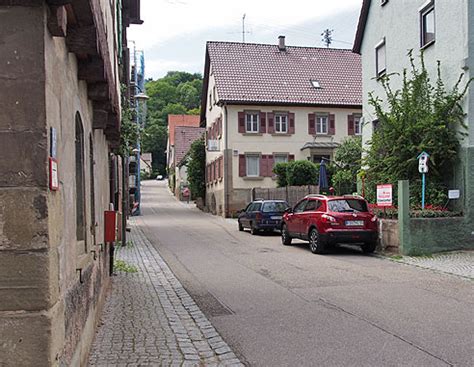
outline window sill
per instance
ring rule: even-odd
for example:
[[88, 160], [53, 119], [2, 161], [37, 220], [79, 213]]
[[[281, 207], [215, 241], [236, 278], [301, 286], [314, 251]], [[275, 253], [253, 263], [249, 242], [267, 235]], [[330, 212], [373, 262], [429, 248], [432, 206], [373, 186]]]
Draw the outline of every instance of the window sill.
[[420, 47], [420, 50], [424, 50], [428, 48], [435, 43], [435, 40], [433, 40]]
[[286, 137], [291, 136], [294, 134], [286, 133], [273, 133], [270, 135], [275, 136], [279, 136]]
[[264, 177], [262, 176], [244, 176], [243, 178], [242, 176], [243, 180], [248, 181], [260, 181], [264, 180]]
[[242, 133], [242, 135], [247, 136], [261, 136], [264, 134], [262, 133], [253, 133], [245, 132], [247, 133]]

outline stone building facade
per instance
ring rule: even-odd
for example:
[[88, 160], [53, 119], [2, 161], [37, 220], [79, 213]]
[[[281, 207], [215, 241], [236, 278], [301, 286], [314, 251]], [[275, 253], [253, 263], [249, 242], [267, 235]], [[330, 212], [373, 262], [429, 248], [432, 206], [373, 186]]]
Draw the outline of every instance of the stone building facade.
[[113, 204], [115, 209], [120, 210], [119, 161], [115, 153], [120, 137], [120, 83], [127, 80], [128, 62], [126, 43], [126, 26], [139, 23], [139, 0], [0, 0], [0, 157], [0, 300], [0, 366], [85, 366], [99, 314], [109, 285], [109, 253], [111, 244], [104, 241], [104, 212]]

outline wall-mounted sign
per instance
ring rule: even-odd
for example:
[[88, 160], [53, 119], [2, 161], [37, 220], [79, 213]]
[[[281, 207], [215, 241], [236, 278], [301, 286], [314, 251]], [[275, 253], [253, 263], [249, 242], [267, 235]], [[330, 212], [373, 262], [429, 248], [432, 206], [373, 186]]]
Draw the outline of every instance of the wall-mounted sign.
[[459, 199], [460, 197], [460, 190], [458, 189], [454, 189], [456, 190], [449, 190], [448, 193], [448, 198], [451, 199]]
[[50, 129], [50, 156], [53, 158], [57, 158], [57, 132], [56, 128], [52, 127]]
[[392, 206], [392, 185], [390, 184], [385, 184], [381, 185], [377, 185], [377, 206], [385, 207], [389, 207]]
[[50, 190], [54, 191], [59, 190], [58, 168], [58, 164], [55, 158], [50, 157], [49, 160], [49, 174], [50, 172], [49, 178], [49, 182]]

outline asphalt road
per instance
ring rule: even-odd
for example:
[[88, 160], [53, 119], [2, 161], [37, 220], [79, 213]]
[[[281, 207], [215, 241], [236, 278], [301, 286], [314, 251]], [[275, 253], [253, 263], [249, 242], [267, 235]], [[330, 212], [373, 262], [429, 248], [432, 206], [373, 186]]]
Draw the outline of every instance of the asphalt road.
[[313, 255], [305, 242], [299, 242], [290, 247], [283, 246], [278, 235], [251, 236], [249, 232], [239, 232], [235, 221], [213, 216], [176, 201], [169, 192], [165, 182], [145, 181], [142, 188], [142, 216], [140, 222], [147, 236], [155, 245], [170, 267], [209, 319], [243, 362], [254, 366], [474, 366], [474, 283], [469, 280], [401, 264], [377, 257], [363, 255], [355, 248], [339, 248], [327, 255]]

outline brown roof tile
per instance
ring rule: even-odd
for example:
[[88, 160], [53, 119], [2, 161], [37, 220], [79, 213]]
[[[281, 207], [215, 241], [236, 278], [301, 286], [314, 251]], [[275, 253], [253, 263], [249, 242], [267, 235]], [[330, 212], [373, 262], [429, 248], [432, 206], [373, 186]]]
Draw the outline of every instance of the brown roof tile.
[[[226, 42], [208, 42], [207, 47], [209, 59], [216, 82], [216, 87], [220, 101], [230, 103], [306, 105], [331, 105], [360, 106], [362, 102], [362, 75], [360, 55], [355, 54], [351, 50], [324, 48], [287, 46], [285, 51], [279, 51], [278, 45], [260, 44], [249, 44]], [[317, 89], [312, 86], [311, 79], [319, 82], [321, 88]]]
[[179, 165], [188, 152], [190, 148], [192, 143], [201, 137], [205, 133], [205, 128], [185, 126], [176, 126], [175, 129], [174, 136], [175, 162], [175, 166]]
[[174, 140], [175, 136], [175, 126], [190, 126], [199, 127], [200, 123], [200, 115], [179, 115], [169, 114], [168, 117], [168, 129], [170, 145], [174, 145], [175, 144]]

